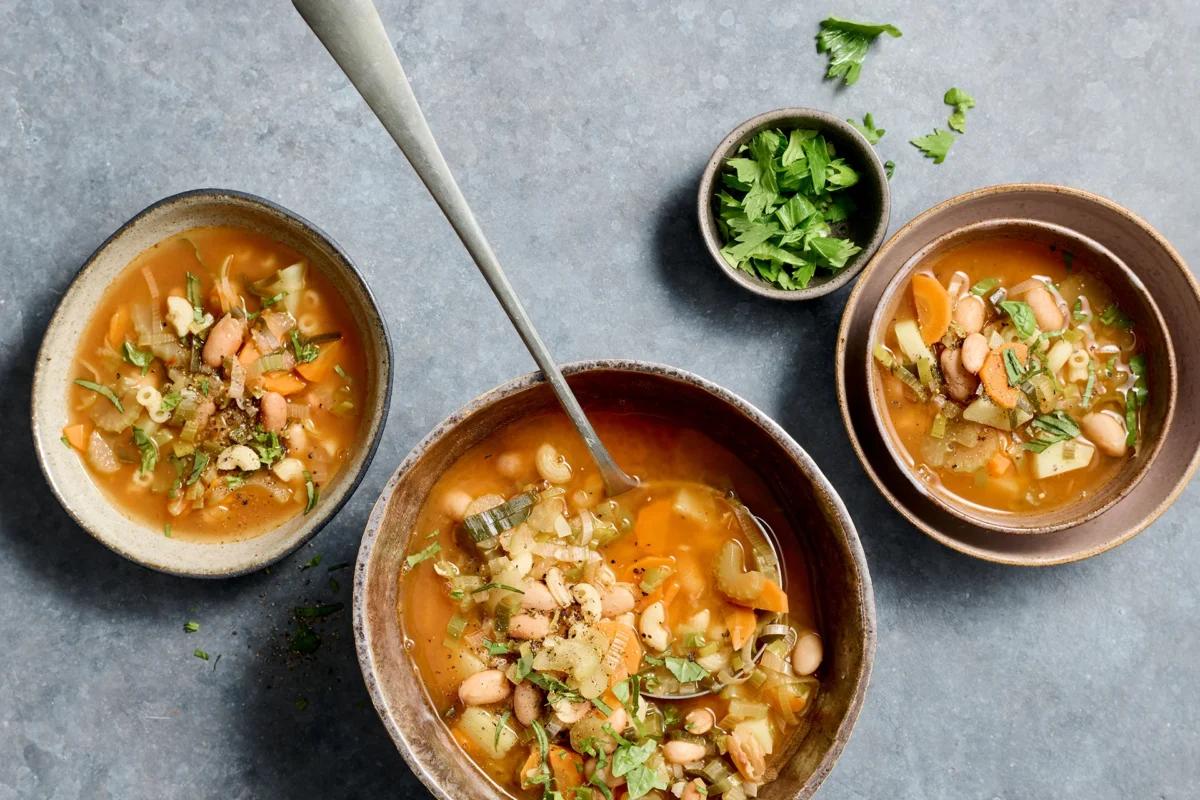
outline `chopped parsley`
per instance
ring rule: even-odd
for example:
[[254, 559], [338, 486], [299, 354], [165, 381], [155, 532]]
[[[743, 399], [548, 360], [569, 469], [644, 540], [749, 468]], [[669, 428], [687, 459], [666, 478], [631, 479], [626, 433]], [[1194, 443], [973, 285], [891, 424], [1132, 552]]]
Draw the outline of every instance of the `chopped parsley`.
[[128, 363], [141, 369], [141, 372], [144, 376], [148, 371], [154, 359], [153, 355], [150, 351], [140, 350], [135, 347], [132, 343], [127, 340], [123, 343], [122, 353], [123, 359]]
[[1079, 425], [1073, 418], [1061, 411], [1055, 411], [1051, 413], [1038, 416], [1030, 423], [1030, 427], [1037, 432], [1037, 438], [1024, 443], [1024, 448], [1036, 453], [1041, 453], [1051, 445], [1076, 438], [1081, 432]]
[[293, 330], [290, 335], [291, 342], [297, 364], [301, 364], [311, 362], [317, 359], [320, 354], [320, 349], [318, 345], [308, 341], [303, 341], [297, 331]]
[[1101, 313], [1098, 318], [1101, 323], [1109, 327], [1123, 329], [1130, 329], [1133, 323], [1129, 317], [1115, 304], [1110, 304]]
[[837, 154], [831, 143], [815, 129], [782, 130], [769, 128], [756, 134], [726, 161], [720, 178], [725, 187], [715, 195], [717, 220], [724, 244], [720, 252], [727, 264], [782, 289], [806, 288], [818, 269], [830, 272], [840, 271], [861, 248], [849, 239], [838, 236], [834, 229], [850, 217], [855, 209], [851, 197], [844, 190], [859, 182], [859, 173]]
[[209, 654], [205, 651], [201, 649], [196, 648], [193, 653], [194, 657], [207, 661], [210, 659]]
[[178, 406], [182, 399], [182, 394], [174, 389], [166, 394], [162, 395], [162, 400], [160, 406], [160, 411], [167, 413], [172, 412]]
[[193, 466], [191, 472], [185, 482], [185, 485], [190, 486], [196, 483], [199, 479], [210, 459], [209, 455], [203, 451], [197, 451], [193, 457]]
[[951, 106], [953, 110], [948, 120], [948, 127], [959, 133], [965, 133], [966, 117], [966, 111], [975, 107], [975, 100], [971, 95], [959, 88], [951, 88], [944, 94], [944, 104]]
[[252, 442], [250, 446], [254, 449], [262, 463], [269, 466], [284, 457], [284, 449], [276, 432], [270, 432], [259, 429], [252, 434]]
[[871, 113], [866, 113], [861, 123], [857, 122], [851, 118], [846, 120], [866, 138], [869, 143], [873, 145], [877, 144], [887, 131], [881, 128], [876, 127]]
[[491, 641], [490, 639], [484, 638], [483, 644], [489, 655], [494, 656], [509, 654], [513, 652], [509, 643]]
[[119, 412], [124, 413], [124, 408], [121, 401], [112, 390], [108, 387], [92, 381], [83, 379], [76, 379], [74, 383], [84, 388], [94, 392], [109, 400], [117, 409]]
[[184, 631], [188, 633], [192, 633], [197, 632], [200, 628], [200, 624], [195, 621], [186, 621], [183, 627]]
[[931, 134], [914, 138], [909, 142], [914, 146], [926, 157], [932, 159], [935, 164], [940, 164], [944, 162], [955, 139], [951, 132], [935, 128]]
[[821, 22], [817, 40], [817, 53], [828, 54], [829, 64], [826, 74], [827, 79], [841, 79], [845, 85], [852, 85], [858, 80], [865, 57], [870, 46], [877, 37], [884, 33], [892, 37], [901, 37], [901, 31], [893, 25], [864, 23], [829, 17]]
[[132, 430], [132, 438], [140, 453], [140, 473], [147, 474], [152, 473], [157, 464], [159, 453], [158, 443], [141, 428], [134, 426]]
[[[434, 542], [416, 553], [407, 556], [405, 560], [408, 569], [411, 569], [421, 563], [435, 556], [441, 550], [441, 546], [439, 542]], [[480, 591], [484, 588], [480, 586]]]

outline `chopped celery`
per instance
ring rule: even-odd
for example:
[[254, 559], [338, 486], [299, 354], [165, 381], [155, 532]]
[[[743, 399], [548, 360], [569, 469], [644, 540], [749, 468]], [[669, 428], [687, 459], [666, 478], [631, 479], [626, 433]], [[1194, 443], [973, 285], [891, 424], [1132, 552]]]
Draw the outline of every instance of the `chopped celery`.
[[947, 423], [947, 419], [945, 415], [939, 411], [933, 420], [929, 435], [936, 439], [943, 439], [946, 433]]

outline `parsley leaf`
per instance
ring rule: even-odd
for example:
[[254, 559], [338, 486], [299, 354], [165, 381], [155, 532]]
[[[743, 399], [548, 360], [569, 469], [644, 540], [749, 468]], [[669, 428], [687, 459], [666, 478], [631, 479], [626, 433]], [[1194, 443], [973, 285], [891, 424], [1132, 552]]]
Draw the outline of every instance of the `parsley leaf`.
[[829, 53], [829, 65], [826, 75], [827, 79], [842, 79], [845, 85], [852, 85], [858, 80], [866, 54], [871, 44], [879, 35], [886, 33], [892, 37], [900, 37], [903, 33], [893, 25], [854, 22], [833, 17], [821, 21], [817, 41], [817, 53]]
[[124, 413], [124, 408], [121, 401], [112, 390], [108, 387], [89, 380], [81, 379], [76, 379], [74, 383], [84, 388], [97, 393], [109, 400], [115, 406], [119, 412]]
[[1036, 319], [1030, 306], [1022, 301], [1013, 301], [1008, 300], [1000, 302], [999, 307], [1008, 314], [1021, 339], [1028, 339], [1037, 333]]
[[702, 680], [710, 675], [708, 671], [690, 659], [668, 655], [664, 660], [666, 668], [682, 683], [690, 683]]
[[931, 134], [912, 139], [909, 143], [916, 147], [928, 158], [932, 159], [936, 165], [944, 162], [950, 148], [954, 142], [954, 135], [947, 131], [936, 129]]
[[1054, 412], [1036, 417], [1030, 424], [1030, 428], [1037, 432], [1037, 438], [1024, 444], [1025, 449], [1040, 453], [1053, 444], [1063, 441], [1071, 440], [1080, 435], [1081, 431], [1079, 425], [1072, 417], [1061, 411]]
[[864, 115], [862, 123], [857, 122], [851, 118], [846, 120], [866, 138], [869, 143], [873, 145], [877, 144], [887, 131], [881, 128], [876, 128], [871, 112]]
[[975, 107], [975, 100], [970, 94], [958, 88], [951, 88], [944, 94], [944, 103], [954, 108], [948, 120], [949, 127], [959, 133], [965, 133], [966, 111]]
[[200, 624], [195, 621], [187, 621], [183, 627], [185, 632], [190, 633], [197, 632], [200, 628]]
[[317, 359], [320, 353], [320, 349], [318, 345], [308, 341], [302, 341], [298, 332], [294, 330], [290, 333], [290, 338], [295, 357], [296, 363], [301, 364], [311, 362]]
[[1110, 304], [1101, 313], [1098, 319], [1105, 326], [1123, 329], [1128, 329], [1132, 327], [1132, 322], [1128, 316], [1115, 304]]
[[132, 436], [134, 444], [138, 447], [141, 459], [139, 471], [144, 474], [152, 472], [156, 467], [159, 455], [159, 447], [157, 442], [145, 433], [143, 429], [136, 426], [132, 427]]
[[252, 436], [253, 441], [250, 446], [255, 450], [261, 462], [268, 466], [282, 458], [284, 454], [284, 450], [277, 433], [260, 430], [256, 430]]
[[123, 359], [128, 363], [141, 369], [143, 376], [147, 373], [154, 359], [153, 354], [149, 351], [140, 350], [133, 346], [127, 339], [123, 345], [122, 351]]
[[433, 542], [433, 543], [416, 553], [407, 556], [405, 560], [408, 568], [410, 569], [436, 555], [441, 550], [441, 546], [439, 542]]
[[643, 764], [658, 747], [658, 742], [653, 739], [648, 739], [640, 745], [621, 746], [613, 753], [612, 768], [612, 774], [617, 777], [625, 776], [636, 767]]

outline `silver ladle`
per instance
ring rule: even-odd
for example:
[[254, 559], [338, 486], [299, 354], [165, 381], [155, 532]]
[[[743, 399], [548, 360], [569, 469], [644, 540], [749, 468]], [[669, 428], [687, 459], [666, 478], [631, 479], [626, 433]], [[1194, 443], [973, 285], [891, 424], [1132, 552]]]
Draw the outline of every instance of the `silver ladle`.
[[[595, 461], [609, 498], [636, 489], [640, 483], [617, 465], [595, 431], [505, 275], [493, 251], [454, 178], [425, 119], [372, 0], [292, 0], [295, 7], [390, 134], [447, 218], [508, 316]], [[763, 539], [769, 546], [782, 579], [782, 561], [777, 543], [755, 516]], [[705, 689], [694, 694], [661, 696], [675, 699], [708, 693]], [[761, 647], [754, 660], [761, 656]]]

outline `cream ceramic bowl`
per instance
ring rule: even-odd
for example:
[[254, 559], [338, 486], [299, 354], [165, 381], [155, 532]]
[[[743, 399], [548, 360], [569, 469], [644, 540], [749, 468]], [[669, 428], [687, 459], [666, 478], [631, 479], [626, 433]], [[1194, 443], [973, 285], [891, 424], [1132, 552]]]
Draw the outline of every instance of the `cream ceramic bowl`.
[[[779, 504], [779, 512], [793, 523], [795, 538], [780, 542], [785, 551], [798, 547], [807, 556], [826, 658], [818, 674], [823, 684], [806, 733], [789, 741], [776, 762], [780, 775], [758, 794], [762, 800], [809, 798], [826, 778], [849, 738], [866, 693], [876, 642], [873, 592], [862, 548], [846, 507], [813, 461], [782, 428], [741, 398], [701, 378], [678, 369], [633, 361], [594, 361], [565, 366], [562, 370], [585, 407], [661, 413], [666, 408], [678, 423], [704, 431], [755, 467]], [[400, 464], [372, 510], [358, 555], [353, 602], [356, 648], [367, 688], [382, 721], [408, 765], [434, 795], [445, 800], [498, 800], [509, 796], [476, 766], [454, 740], [425, 689], [408, 647], [404, 619], [421, 610], [403, 605], [398, 580], [419, 510], [435, 481], [462, 454], [498, 428], [529, 415], [557, 409], [556, 399], [537, 372], [487, 392], [439, 425]]]
[[[392, 357], [390, 341], [382, 315], [360, 273], [338, 245], [311, 223], [264, 199], [230, 190], [202, 189], [169, 197], [149, 206], [122, 226], [88, 258], [62, 299], [46, 330], [36, 363], [32, 394], [32, 427], [37, 458], [56, 497], [82, 528], [115, 552], [146, 567], [171, 574], [209, 578], [228, 577], [251, 572], [283, 558], [317, 533], [350, 497], [371, 460], [383, 430], [391, 391]], [[200, 543], [165, 537], [163, 531], [122, 514], [93, 481], [78, 453], [60, 443], [61, 430], [67, 422], [67, 391], [75, 375], [72, 366], [79, 339], [109, 285], [138, 254], [165, 238], [198, 226], [238, 226], [266, 235], [298, 251], [331, 280], [359, 322], [368, 367], [364, 428], [358, 446], [334, 481], [322, 489], [321, 501], [310, 515], [295, 517], [275, 529], [251, 539], [226, 543]]]

